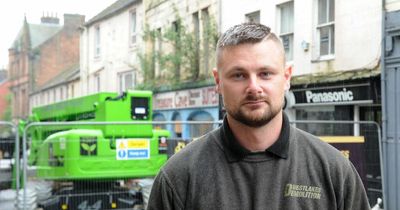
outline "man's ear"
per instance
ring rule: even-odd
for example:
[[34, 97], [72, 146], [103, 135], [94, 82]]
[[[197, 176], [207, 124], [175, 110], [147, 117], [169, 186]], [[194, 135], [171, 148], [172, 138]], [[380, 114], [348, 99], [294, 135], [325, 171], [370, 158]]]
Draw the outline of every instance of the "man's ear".
[[285, 86], [285, 90], [289, 90], [290, 88], [290, 82], [292, 75], [292, 71], [293, 67], [292, 65], [288, 65], [285, 69], [284, 77], [285, 77], [286, 82]]
[[218, 71], [216, 68], [213, 68], [212, 72], [213, 72], [214, 79], [216, 87], [215, 85], [215, 88], [216, 92], [219, 93], [220, 93], [220, 81]]

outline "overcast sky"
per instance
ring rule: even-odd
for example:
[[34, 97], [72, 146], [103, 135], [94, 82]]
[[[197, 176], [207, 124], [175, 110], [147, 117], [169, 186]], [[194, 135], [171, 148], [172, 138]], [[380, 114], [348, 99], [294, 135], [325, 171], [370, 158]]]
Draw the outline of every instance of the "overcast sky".
[[60, 24], [63, 24], [63, 14], [78, 14], [85, 15], [85, 21], [87, 21], [94, 16], [113, 3], [118, 0], [0, 0], [0, 25], [1, 29], [0, 36], [0, 69], [4, 68], [8, 68], [8, 50], [22, 26], [25, 14], [26, 15], [28, 22], [36, 24], [40, 23], [40, 19], [43, 14], [56, 15], [60, 18]]

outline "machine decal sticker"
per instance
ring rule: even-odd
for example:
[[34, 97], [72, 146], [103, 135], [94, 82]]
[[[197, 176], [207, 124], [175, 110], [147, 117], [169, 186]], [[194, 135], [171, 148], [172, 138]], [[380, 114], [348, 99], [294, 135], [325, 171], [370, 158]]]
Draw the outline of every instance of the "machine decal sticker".
[[149, 159], [150, 157], [150, 143], [148, 139], [117, 139], [116, 142], [117, 147], [116, 158], [118, 160], [123, 160], [142, 159]]
[[96, 156], [97, 154], [97, 137], [81, 137], [80, 140], [80, 155], [83, 156]]

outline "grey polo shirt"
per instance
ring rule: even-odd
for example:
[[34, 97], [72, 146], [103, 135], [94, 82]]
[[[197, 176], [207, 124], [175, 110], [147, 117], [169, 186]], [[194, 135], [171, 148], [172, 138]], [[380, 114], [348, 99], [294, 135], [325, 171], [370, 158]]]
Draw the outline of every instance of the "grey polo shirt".
[[322, 209], [326, 210], [347, 209], [370, 209], [365, 191], [360, 178], [352, 165], [339, 151], [314, 136], [290, 126], [285, 115], [279, 140], [264, 152], [252, 153], [242, 147], [234, 137], [226, 120], [222, 126], [197, 140], [191, 143], [178, 153], [171, 157], [155, 179], [148, 205], [148, 209], [192, 209], [207, 210], [214, 209], [239, 210], [250, 209], [254, 210], [269, 209], [273, 210], [288, 209]]

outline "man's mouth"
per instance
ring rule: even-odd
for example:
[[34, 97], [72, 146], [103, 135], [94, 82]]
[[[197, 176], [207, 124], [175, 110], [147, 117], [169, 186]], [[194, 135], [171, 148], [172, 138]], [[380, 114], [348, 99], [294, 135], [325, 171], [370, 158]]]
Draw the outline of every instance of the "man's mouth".
[[257, 100], [255, 101], [246, 101], [245, 104], [254, 104], [265, 103], [265, 101], [263, 100]]
[[252, 100], [248, 101], [245, 101], [243, 104], [247, 106], [260, 106], [266, 103], [266, 101], [264, 100]]

